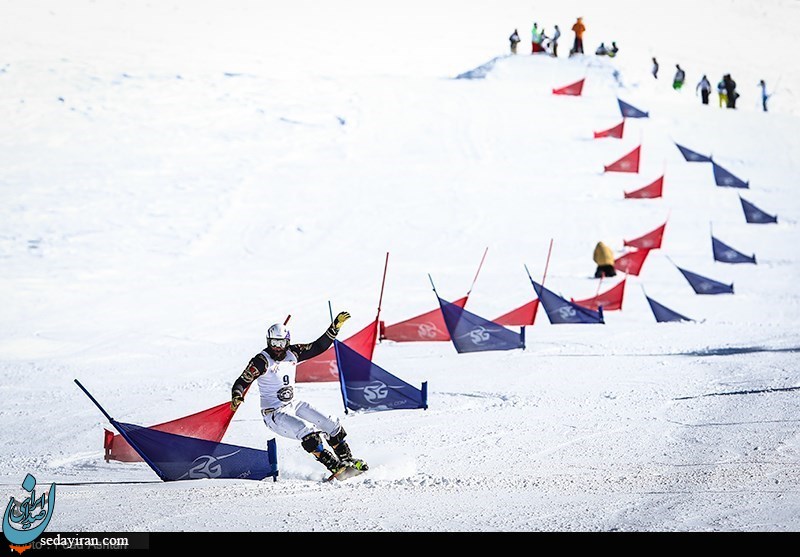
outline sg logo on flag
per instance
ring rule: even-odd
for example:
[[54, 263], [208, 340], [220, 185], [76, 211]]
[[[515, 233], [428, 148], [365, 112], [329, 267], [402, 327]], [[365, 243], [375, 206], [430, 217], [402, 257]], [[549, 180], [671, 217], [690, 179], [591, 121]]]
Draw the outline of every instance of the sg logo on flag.
[[386, 398], [388, 394], [388, 386], [384, 383], [379, 381], [375, 381], [371, 384], [364, 387], [364, 397], [368, 402], [373, 403]]
[[567, 319], [574, 318], [577, 314], [574, 308], [570, 306], [563, 306], [557, 309], [562, 319]]
[[490, 334], [484, 327], [480, 326], [469, 332], [470, 339], [474, 344], [478, 345], [489, 340], [490, 340]]

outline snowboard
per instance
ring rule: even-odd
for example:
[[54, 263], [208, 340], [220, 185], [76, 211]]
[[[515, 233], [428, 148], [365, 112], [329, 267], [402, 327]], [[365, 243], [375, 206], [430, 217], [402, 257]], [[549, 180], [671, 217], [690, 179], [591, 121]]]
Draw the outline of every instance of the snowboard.
[[327, 478], [323, 481], [328, 482], [335, 480], [343, 481], [353, 477], [357, 476], [365, 472], [366, 470], [359, 469], [353, 466], [345, 466], [335, 473], [332, 474]]

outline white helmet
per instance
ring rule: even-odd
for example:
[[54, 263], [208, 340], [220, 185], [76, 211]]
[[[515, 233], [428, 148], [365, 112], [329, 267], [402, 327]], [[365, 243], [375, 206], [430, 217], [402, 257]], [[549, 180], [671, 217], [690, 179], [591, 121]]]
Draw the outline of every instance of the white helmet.
[[276, 323], [269, 327], [266, 337], [268, 350], [277, 354], [281, 354], [287, 350], [290, 343], [290, 334], [289, 330], [284, 324]]

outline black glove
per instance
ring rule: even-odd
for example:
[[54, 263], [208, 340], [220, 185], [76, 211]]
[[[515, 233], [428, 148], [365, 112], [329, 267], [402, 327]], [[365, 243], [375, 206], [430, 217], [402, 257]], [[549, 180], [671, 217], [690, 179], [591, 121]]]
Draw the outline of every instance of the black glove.
[[242, 396], [238, 394], [234, 394], [232, 397], [230, 405], [232, 411], [235, 412], [243, 401], [244, 400]]
[[340, 330], [345, 321], [349, 319], [352, 316], [347, 312], [340, 312], [333, 321], [332, 325], [337, 332]]

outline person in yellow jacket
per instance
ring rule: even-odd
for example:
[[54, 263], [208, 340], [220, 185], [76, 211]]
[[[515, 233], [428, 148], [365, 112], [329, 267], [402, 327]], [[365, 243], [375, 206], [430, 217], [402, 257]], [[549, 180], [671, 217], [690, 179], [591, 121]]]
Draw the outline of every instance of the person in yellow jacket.
[[719, 105], [722, 108], [727, 107], [727, 92], [725, 86], [724, 80], [720, 80], [717, 86]]
[[595, 274], [595, 278], [611, 277], [616, 275], [615, 266], [614, 268], [615, 259], [612, 250], [602, 242], [598, 242], [594, 250], [593, 259], [597, 266]]

